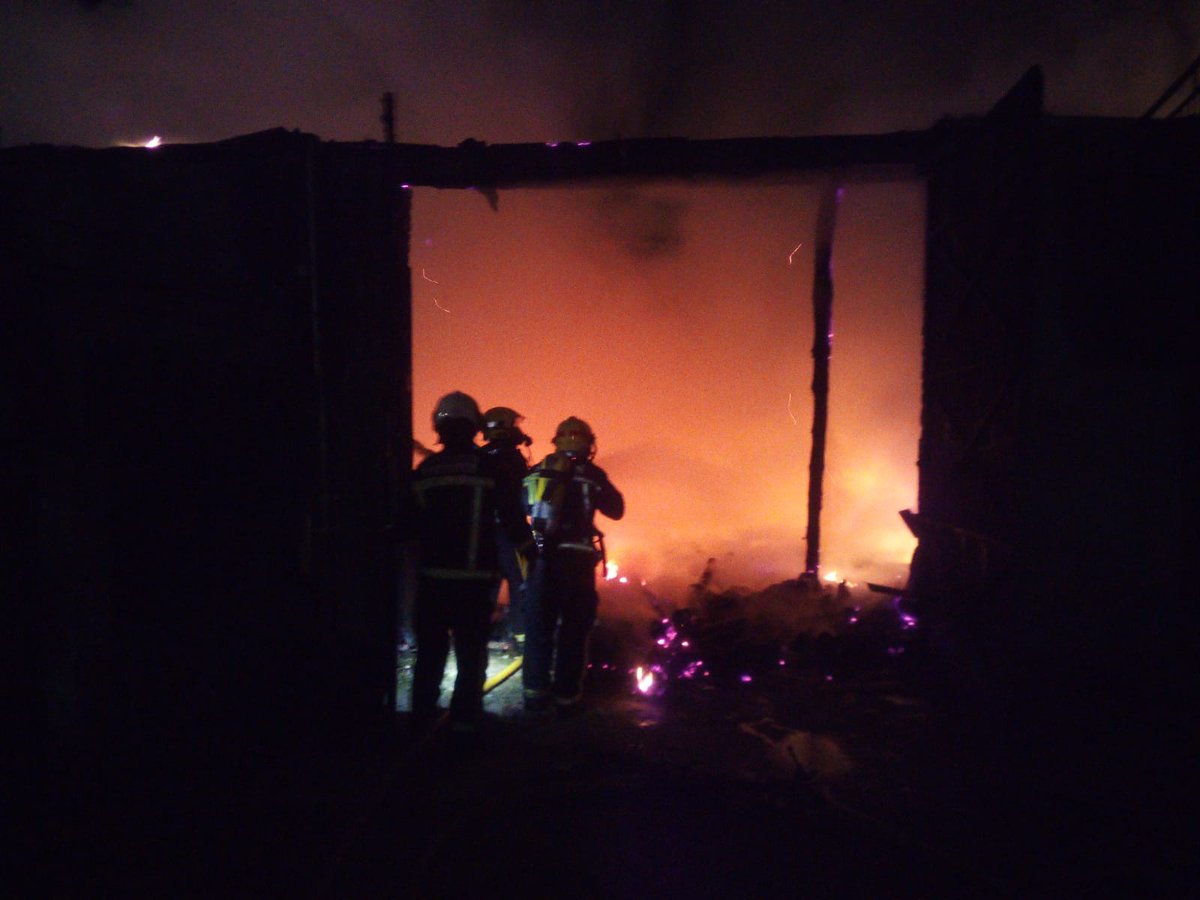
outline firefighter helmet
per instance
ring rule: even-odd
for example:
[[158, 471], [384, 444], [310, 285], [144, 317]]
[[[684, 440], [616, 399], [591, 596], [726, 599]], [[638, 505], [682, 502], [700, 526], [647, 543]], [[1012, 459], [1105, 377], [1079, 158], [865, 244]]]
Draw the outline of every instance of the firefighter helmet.
[[518, 426], [519, 422], [523, 420], [523, 416], [511, 408], [498, 406], [488, 409], [483, 415], [483, 428], [484, 438], [489, 441], [498, 440], [519, 440], [525, 436]]
[[474, 427], [475, 431], [479, 431], [481, 418], [477, 402], [470, 396], [460, 391], [456, 391], [445, 395], [438, 401], [433, 414], [433, 428], [440, 433], [446, 423], [455, 420], [465, 421]]
[[562, 421], [557, 428], [553, 443], [557, 450], [575, 457], [582, 456], [590, 457], [594, 451], [595, 437], [589, 425], [581, 419], [573, 416]]

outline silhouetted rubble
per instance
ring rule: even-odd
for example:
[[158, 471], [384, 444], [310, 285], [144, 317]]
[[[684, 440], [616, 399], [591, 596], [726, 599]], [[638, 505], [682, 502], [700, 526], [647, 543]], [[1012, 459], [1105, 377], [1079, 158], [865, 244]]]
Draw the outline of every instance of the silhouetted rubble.
[[631, 676], [644, 693], [661, 693], [671, 681], [695, 680], [718, 684], [745, 682], [784, 668], [823, 678], [872, 672], [896, 675], [908, 669], [917, 645], [918, 620], [906, 609], [900, 594], [886, 596], [850, 586], [847, 582], [824, 582], [804, 577], [783, 581], [754, 592], [740, 587], [715, 589], [712, 559], [679, 606], [645, 592], [647, 616], [635, 622], [618, 615], [601, 619], [592, 648], [592, 675], [597, 679], [623, 673]]

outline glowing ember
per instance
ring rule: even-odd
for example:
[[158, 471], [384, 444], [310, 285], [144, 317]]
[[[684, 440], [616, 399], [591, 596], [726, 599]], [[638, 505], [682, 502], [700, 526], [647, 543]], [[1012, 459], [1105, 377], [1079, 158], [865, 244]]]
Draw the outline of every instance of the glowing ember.
[[[696, 674], [702, 670], [703, 664], [702, 660], [693, 660], [686, 665], [679, 673], [679, 677], [685, 679], [692, 679]], [[708, 675], [708, 671], [703, 671], [701, 674]]]
[[648, 694], [653, 688], [655, 684], [655, 679], [654, 672], [650, 669], [646, 669], [639, 665], [636, 669], [636, 687], [639, 692], [643, 694]]
[[616, 562], [606, 562], [605, 567], [605, 579], [610, 581], [618, 578], [619, 566]]
[[656, 641], [657, 645], [663, 648], [671, 646], [679, 635], [678, 631], [672, 623], [668, 619], [664, 619], [662, 623], [665, 626], [662, 634]]
[[900, 621], [902, 629], [906, 631], [912, 630], [916, 628], [918, 624], [916, 617], [901, 608], [902, 597], [898, 596], [892, 600], [892, 604]]

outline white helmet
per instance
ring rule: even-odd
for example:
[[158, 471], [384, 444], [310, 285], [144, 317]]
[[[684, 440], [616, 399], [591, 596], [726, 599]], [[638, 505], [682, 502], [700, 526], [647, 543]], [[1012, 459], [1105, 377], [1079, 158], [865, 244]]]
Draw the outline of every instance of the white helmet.
[[476, 401], [470, 396], [462, 392], [456, 391], [443, 396], [438, 402], [433, 413], [433, 428], [440, 433], [443, 424], [451, 420], [460, 420], [468, 422], [478, 431], [481, 426], [481, 415]]

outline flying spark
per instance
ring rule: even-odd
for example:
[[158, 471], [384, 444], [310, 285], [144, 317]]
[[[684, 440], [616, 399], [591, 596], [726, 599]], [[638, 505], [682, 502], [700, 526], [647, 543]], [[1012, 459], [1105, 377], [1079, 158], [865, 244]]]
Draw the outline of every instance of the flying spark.
[[789, 253], [788, 258], [788, 266], [792, 265], [794, 256], [799, 250], [802, 246], [802, 241]]
[[[421, 273], [422, 278], [426, 281], [436, 285], [440, 285], [440, 282], [428, 276], [425, 268], [422, 268]], [[448, 313], [451, 311], [442, 305], [439, 300], [435, 295], [433, 299], [436, 306], [441, 310]]]
[[792, 409], [792, 395], [790, 391], [788, 395], [787, 409], [788, 413], [792, 420], [794, 424], [799, 425], [798, 421]]

